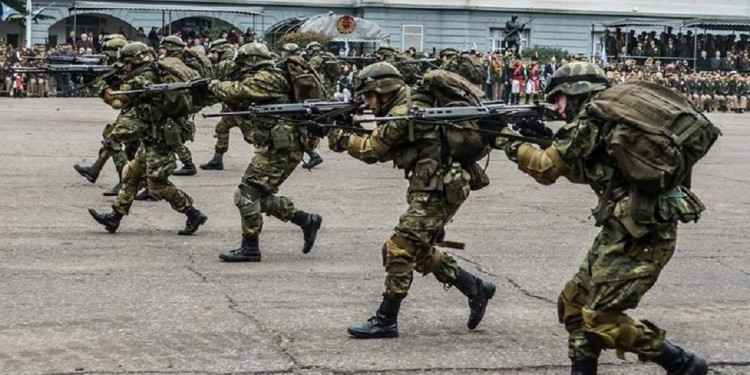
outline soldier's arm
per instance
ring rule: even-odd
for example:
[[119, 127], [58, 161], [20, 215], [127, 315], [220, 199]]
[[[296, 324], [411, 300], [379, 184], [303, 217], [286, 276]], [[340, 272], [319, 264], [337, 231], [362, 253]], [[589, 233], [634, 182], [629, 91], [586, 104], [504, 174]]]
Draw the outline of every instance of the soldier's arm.
[[559, 177], [563, 176], [574, 183], [586, 183], [583, 168], [585, 160], [591, 153], [596, 146], [599, 128], [590, 119], [580, 119], [567, 125], [556, 134], [553, 145], [545, 149], [541, 149], [537, 146], [529, 143], [521, 143], [507, 149], [508, 157], [517, 163], [519, 170], [531, 176], [538, 182], [545, 185], [553, 184]]
[[[393, 159], [389, 151], [404, 144], [409, 142], [409, 127], [419, 125], [413, 125], [408, 121], [398, 120], [382, 123], [370, 134], [366, 136], [354, 135], [350, 135], [347, 150], [350, 155], [367, 163], [383, 162]], [[404, 116], [409, 113], [409, 109], [407, 105], [400, 105], [391, 110], [388, 115], [389, 117]]]
[[230, 104], [239, 105], [247, 103], [266, 103], [270, 102], [279, 103], [284, 103], [288, 101], [291, 89], [283, 76], [268, 72], [262, 71], [240, 81], [212, 81], [209, 85], [209, 89], [213, 95], [217, 97], [220, 101]]

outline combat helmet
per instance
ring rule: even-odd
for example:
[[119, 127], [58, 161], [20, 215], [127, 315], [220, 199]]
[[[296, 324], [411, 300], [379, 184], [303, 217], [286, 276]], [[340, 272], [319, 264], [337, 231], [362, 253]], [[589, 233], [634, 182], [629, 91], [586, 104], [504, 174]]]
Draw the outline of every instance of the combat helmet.
[[[106, 55], [109, 58], [113, 59], [118, 57], [118, 51], [119, 51], [128, 44], [126, 40], [122, 35], [118, 34], [114, 34], [109, 36], [105, 37], [104, 41], [102, 45], [102, 54]], [[112, 37], [113, 35], [119, 37]]]
[[556, 96], [561, 93], [572, 96], [585, 95], [607, 89], [610, 85], [603, 70], [599, 67], [593, 64], [586, 62], [575, 61], [566, 64], [558, 69], [549, 80], [546, 85], [546, 93], [547, 102], [553, 103], [557, 100]]
[[404, 79], [399, 70], [392, 65], [386, 62], [378, 62], [367, 66], [361, 70], [354, 78], [355, 95], [359, 96], [370, 92], [374, 92], [378, 94], [385, 94], [397, 91], [405, 86]]
[[149, 62], [155, 61], [156, 57], [154, 51], [144, 43], [140, 42], [130, 42], [121, 49], [119, 58], [122, 63], [131, 63], [135, 65], [140, 65]]
[[282, 46], [280, 51], [283, 58], [293, 55], [297, 54], [299, 51], [299, 47], [297, 44], [293, 43], [287, 43]]
[[374, 53], [379, 56], [382, 58], [380, 59], [386, 59], [391, 57], [396, 54], [396, 49], [393, 47], [389, 45], [383, 45], [378, 48]]
[[458, 51], [455, 49], [451, 47], [447, 47], [447, 48], [442, 49], [439, 54], [439, 56], [453, 56], [458, 55]]
[[213, 41], [209, 50], [209, 53], [216, 53], [220, 59], [223, 58], [224, 54], [228, 52], [233, 52], [234, 48], [230, 42], [224, 38], [220, 38]]
[[243, 45], [239, 49], [235, 61], [238, 65], [243, 65], [254, 68], [264, 65], [269, 65], [273, 64], [272, 55], [265, 44], [254, 42]]
[[164, 38], [161, 43], [159, 47], [166, 50], [168, 56], [172, 56], [183, 51], [187, 45], [181, 40], [183, 39], [173, 35], [171, 35]]
[[309, 50], [318, 51], [322, 50], [322, 47], [320, 43], [316, 41], [312, 41], [314, 42], [311, 42], [306, 45], [306, 49]]

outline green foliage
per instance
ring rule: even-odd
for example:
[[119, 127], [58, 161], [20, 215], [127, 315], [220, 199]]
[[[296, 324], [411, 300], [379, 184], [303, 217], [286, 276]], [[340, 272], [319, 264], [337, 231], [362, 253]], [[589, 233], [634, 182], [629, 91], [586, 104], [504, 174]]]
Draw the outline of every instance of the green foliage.
[[307, 44], [311, 42], [316, 41], [320, 43], [323, 51], [328, 51], [330, 42], [332, 38], [329, 35], [317, 32], [294, 32], [285, 34], [280, 38], [278, 40], [273, 47], [277, 49], [287, 43], [294, 43], [304, 49]]
[[522, 51], [522, 58], [527, 59], [531, 59], [533, 56], [537, 56], [540, 64], [544, 64], [548, 63], [551, 57], [554, 56], [556, 57], [558, 61], [565, 58], [570, 55], [566, 49], [548, 47], [544, 46], [535, 46], [527, 48]]

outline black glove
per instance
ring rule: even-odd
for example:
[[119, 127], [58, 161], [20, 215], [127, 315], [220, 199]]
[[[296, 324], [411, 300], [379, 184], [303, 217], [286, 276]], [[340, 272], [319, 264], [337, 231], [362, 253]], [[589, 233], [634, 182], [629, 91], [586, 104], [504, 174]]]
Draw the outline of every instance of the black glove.
[[191, 93], [194, 95], [203, 96], [209, 94], [208, 86], [209, 82], [208, 80], [202, 80], [198, 82], [197, 82], [190, 87]]
[[523, 136], [526, 137], [542, 139], [552, 139], [555, 133], [550, 129], [541, 121], [537, 119], [531, 119], [529, 120], [522, 121], [513, 125], [513, 129]]
[[307, 125], [307, 130], [310, 135], [318, 138], [322, 138], [326, 136], [328, 134], [329, 128], [325, 126], [315, 123], [311, 123]]

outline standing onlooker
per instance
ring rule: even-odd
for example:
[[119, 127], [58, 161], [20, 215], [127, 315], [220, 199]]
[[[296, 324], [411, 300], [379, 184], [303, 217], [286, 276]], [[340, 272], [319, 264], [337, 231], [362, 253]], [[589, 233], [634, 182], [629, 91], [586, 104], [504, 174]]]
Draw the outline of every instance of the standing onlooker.
[[133, 38], [134, 43], [135, 42], [140, 42], [145, 44], [148, 45], [151, 43], [149, 39], [145, 34], [144, 29], [140, 26], [137, 30], [136, 34]]
[[68, 36], [66, 43], [67, 44], [74, 47], [77, 46], [78, 39], [77, 38], [76, 33], [75, 31], [71, 31]]
[[490, 76], [492, 84], [492, 99], [496, 101], [498, 100], [502, 100], [503, 96], [504, 82], [503, 78], [504, 68], [503, 56], [499, 51], [495, 51], [491, 58], [491, 67]]
[[160, 45], [160, 34], [157, 28], [158, 27], [152, 27], [152, 28], [148, 35], [149, 42], [148, 44], [156, 50], [158, 50]]
[[88, 36], [85, 32], [80, 35], [80, 40], [78, 43], [77, 47], [80, 49], [84, 49], [84, 51], [89, 49], [94, 50], [94, 46], [93, 42]]
[[256, 42], [256, 35], [253, 28], [249, 26], [243, 36], [244, 42], [245, 43], [251, 43]]

